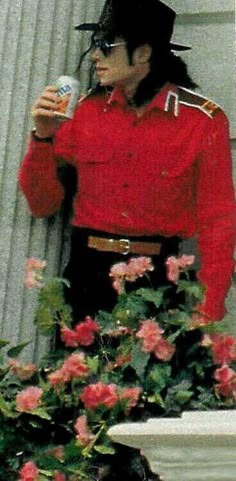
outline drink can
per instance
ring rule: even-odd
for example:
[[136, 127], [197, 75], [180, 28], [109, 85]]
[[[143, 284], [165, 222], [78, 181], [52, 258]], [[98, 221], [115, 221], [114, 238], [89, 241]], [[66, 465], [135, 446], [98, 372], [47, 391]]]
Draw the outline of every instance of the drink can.
[[56, 82], [57, 91], [57, 95], [60, 97], [61, 101], [58, 105], [58, 110], [54, 112], [55, 116], [60, 119], [64, 120], [72, 118], [78, 99], [79, 94], [80, 82], [76, 79], [70, 76], [60, 76]]

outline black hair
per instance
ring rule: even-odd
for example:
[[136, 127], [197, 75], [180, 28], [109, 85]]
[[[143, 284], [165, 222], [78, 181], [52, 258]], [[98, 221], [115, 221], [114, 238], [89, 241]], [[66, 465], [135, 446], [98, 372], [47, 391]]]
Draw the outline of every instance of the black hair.
[[[165, 83], [169, 82], [177, 86], [193, 89], [199, 87], [189, 75], [187, 66], [183, 59], [175, 54], [169, 48], [165, 48], [154, 45], [151, 45], [152, 51], [150, 59], [150, 70], [146, 77], [142, 80], [140, 82], [133, 98], [131, 101], [133, 105], [138, 107], [150, 102], [153, 97], [158, 93]], [[133, 51], [139, 46], [146, 43], [144, 39], [134, 40], [128, 39], [126, 42], [129, 61], [132, 66]], [[91, 50], [92, 44], [92, 38], [91, 43], [87, 51], [82, 54], [78, 68], [77, 73], [79, 72], [82, 63], [87, 53]], [[89, 88], [91, 87], [93, 82], [94, 67], [92, 63], [89, 76]], [[113, 41], [115, 37], [115, 34], [111, 35], [104, 35], [109, 41]], [[96, 90], [104, 90], [97, 85]]]
[[[143, 105], [151, 100], [160, 90], [167, 81], [177, 86], [181, 86], [186, 88], [193, 89], [197, 88], [197, 84], [193, 81], [188, 72], [188, 69], [186, 64], [181, 57], [178, 56], [167, 48], [160, 48], [153, 46], [150, 61], [150, 70], [146, 77], [139, 83], [137, 90], [132, 100], [135, 106], [139, 106]], [[136, 47], [128, 41], [127, 44], [127, 48], [130, 64], [132, 64], [132, 55]]]

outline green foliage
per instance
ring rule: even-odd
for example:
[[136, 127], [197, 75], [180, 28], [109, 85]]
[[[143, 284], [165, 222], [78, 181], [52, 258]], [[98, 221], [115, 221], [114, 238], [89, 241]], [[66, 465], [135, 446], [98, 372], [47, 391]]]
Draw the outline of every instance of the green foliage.
[[[19, 480], [19, 471], [28, 460], [33, 461], [39, 472], [39, 481], [54, 481], [56, 472], [64, 473], [67, 481], [90, 481], [98, 477], [99, 466], [108, 464], [117, 449], [107, 435], [108, 428], [118, 422], [143, 420], [156, 416], [181, 416], [182, 410], [201, 409], [230, 409], [235, 407], [234, 395], [224, 396], [216, 386], [215, 371], [221, 367], [220, 362], [214, 361], [211, 346], [213, 335], [225, 336], [225, 327], [222, 323], [193, 328], [191, 318], [195, 303], [202, 298], [203, 286], [182, 277], [177, 287], [177, 292], [185, 292], [185, 303], [174, 307], [168, 304], [168, 286], [159, 289], [143, 288], [120, 294], [112, 312], [99, 311], [95, 320], [98, 326], [91, 341], [85, 345], [78, 339], [73, 348], [68, 340], [58, 351], [52, 352], [41, 361], [36, 371], [28, 375], [27, 366], [18, 364], [16, 360], [28, 342], [7, 349], [8, 341], [0, 340], [0, 349], [6, 352], [6, 361], [3, 355], [0, 359], [0, 479], [15, 481]], [[62, 327], [67, 327], [72, 338], [76, 332], [72, 327], [71, 308], [65, 304], [63, 289], [65, 279], [49, 279], [40, 290], [38, 307], [34, 318], [41, 334], [50, 336]], [[33, 387], [40, 391], [40, 400], [32, 407], [19, 408], [19, 395]], [[98, 398], [101, 386], [109, 390], [93, 408], [84, 400], [85, 389], [96, 385], [96, 394], [89, 397], [90, 401]], [[76, 427], [76, 422], [86, 419], [86, 428], [83, 437]], [[210, 340], [209, 346], [201, 342], [205, 333]], [[232, 357], [230, 368], [235, 369], [235, 361]], [[76, 375], [76, 361], [81, 364]], [[146, 326], [145, 335], [140, 331]]]

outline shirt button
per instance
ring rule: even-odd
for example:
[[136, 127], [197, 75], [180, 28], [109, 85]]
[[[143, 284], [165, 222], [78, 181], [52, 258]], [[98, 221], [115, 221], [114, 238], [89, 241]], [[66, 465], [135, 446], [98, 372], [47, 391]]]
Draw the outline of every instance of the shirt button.
[[121, 216], [124, 218], [128, 218], [129, 216], [128, 212], [124, 211], [125, 212], [122, 212]]
[[132, 158], [134, 156], [134, 152], [128, 152], [128, 155], [127, 153], [128, 158]]
[[163, 177], [167, 177], [168, 175], [168, 171], [164, 170], [161, 172], [161, 176]]

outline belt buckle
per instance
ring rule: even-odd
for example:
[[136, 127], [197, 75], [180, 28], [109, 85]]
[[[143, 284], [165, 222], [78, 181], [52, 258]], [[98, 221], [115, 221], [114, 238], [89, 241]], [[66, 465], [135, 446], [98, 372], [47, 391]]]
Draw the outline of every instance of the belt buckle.
[[121, 254], [126, 255], [130, 252], [130, 240], [128, 239], [120, 239], [119, 242], [120, 246], [122, 250]]

